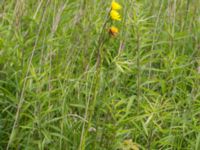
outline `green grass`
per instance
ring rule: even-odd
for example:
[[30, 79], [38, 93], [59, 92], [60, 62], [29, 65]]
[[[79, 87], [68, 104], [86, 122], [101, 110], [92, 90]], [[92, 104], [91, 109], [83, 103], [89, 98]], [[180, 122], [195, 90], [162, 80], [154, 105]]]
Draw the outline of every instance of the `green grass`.
[[[123, 18], [121, 22], [111, 22], [108, 16], [111, 0], [5, 0], [0, 0], [0, 150], [20, 149], [31, 150], [56, 150], [127, 150], [131, 148], [135, 150], [133, 145], [142, 150], [200, 150], [200, 73], [197, 68], [200, 64], [200, 0], [117, 0], [124, 7], [120, 12]], [[120, 31], [116, 37], [109, 36], [108, 29], [111, 23], [118, 27]]]

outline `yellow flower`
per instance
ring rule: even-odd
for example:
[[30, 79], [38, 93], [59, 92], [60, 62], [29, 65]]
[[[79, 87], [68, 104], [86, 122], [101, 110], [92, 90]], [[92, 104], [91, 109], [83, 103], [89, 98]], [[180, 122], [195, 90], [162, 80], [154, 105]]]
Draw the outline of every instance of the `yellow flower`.
[[114, 1], [116, 0], [113, 0], [111, 4], [112, 11], [113, 10], [120, 10], [122, 8], [120, 4], [116, 2]]
[[112, 36], [116, 36], [119, 32], [118, 28], [114, 26], [112, 26], [111, 28], [110, 26], [109, 32]]
[[116, 20], [121, 21], [121, 17], [119, 13], [115, 10], [111, 10], [110, 12], [110, 16], [112, 20]]

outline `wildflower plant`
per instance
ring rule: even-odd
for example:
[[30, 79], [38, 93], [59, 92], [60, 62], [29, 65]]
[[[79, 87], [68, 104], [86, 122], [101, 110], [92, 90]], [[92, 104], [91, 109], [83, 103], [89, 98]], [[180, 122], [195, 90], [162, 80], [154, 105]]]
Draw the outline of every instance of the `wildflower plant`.
[[120, 4], [113, 0], [111, 4], [111, 8], [108, 13], [108, 16], [105, 21], [103, 25], [99, 36], [97, 48], [96, 67], [96, 71], [94, 75], [94, 86], [92, 90], [94, 94], [88, 101], [87, 104], [88, 107], [86, 108], [85, 115], [85, 120], [88, 120], [87, 126], [84, 122], [84, 124], [82, 130], [83, 131], [81, 136], [80, 145], [79, 149], [84, 149], [85, 147], [85, 141], [88, 134], [88, 131], [92, 128], [92, 124], [91, 121], [94, 114], [95, 106], [96, 108], [97, 98], [98, 94], [101, 70], [102, 64], [104, 57], [103, 52], [103, 48], [105, 44], [106, 41], [108, 41], [107, 35], [105, 35], [105, 30], [109, 25], [109, 34], [114, 37], [115, 35], [116, 37], [119, 32], [119, 29], [115, 26], [114, 25], [115, 22], [113, 21], [121, 21], [121, 16], [119, 12], [118, 11], [122, 8]]

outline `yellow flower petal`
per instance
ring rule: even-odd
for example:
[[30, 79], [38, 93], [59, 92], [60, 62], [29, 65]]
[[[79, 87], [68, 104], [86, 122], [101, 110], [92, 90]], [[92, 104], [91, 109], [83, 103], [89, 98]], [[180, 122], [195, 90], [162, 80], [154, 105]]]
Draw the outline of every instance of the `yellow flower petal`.
[[118, 28], [114, 26], [112, 26], [111, 28], [110, 26], [109, 32], [112, 36], [116, 36], [119, 32]]
[[119, 3], [115, 2], [115, 0], [113, 0], [111, 4], [112, 11], [113, 10], [120, 10], [122, 7]]
[[121, 17], [119, 13], [115, 10], [111, 10], [110, 15], [110, 16], [112, 20], [116, 20], [121, 21]]

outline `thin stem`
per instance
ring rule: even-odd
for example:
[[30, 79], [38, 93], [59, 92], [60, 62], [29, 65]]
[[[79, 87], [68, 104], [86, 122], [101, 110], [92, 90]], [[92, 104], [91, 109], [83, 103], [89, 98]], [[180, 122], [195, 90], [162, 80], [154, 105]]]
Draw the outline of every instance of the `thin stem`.
[[[92, 92], [93, 90], [94, 96], [89, 97], [88, 101], [87, 99], [85, 114], [84, 116], [85, 120], [88, 120], [88, 124], [87, 127], [85, 127], [85, 121], [83, 124], [82, 130], [80, 143], [79, 148], [79, 150], [84, 150], [85, 148], [85, 141], [87, 136], [88, 130], [91, 125], [91, 120], [94, 113], [94, 111], [96, 104], [98, 90], [99, 84], [100, 73], [101, 67], [102, 58], [101, 54], [101, 50], [104, 44], [104, 32], [107, 24], [109, 20], [109, 17], [110, 9], [107, 15], [104, 23], [102, 27], [98, 41], [97, 51], [96, 68], [96, 72], [93, 77], [93, 81], [94, 81], [91, 87]], [[89, 109], [89, 107], [90, 101], [93, 99], [92, 103], [90, 107]], [[94, 85], [96, 86], [93, 87], [93, 85]], [[86, 130], [84, 129], [86, 128]], [[90, 119], [87, 119], [88, 118]]]

